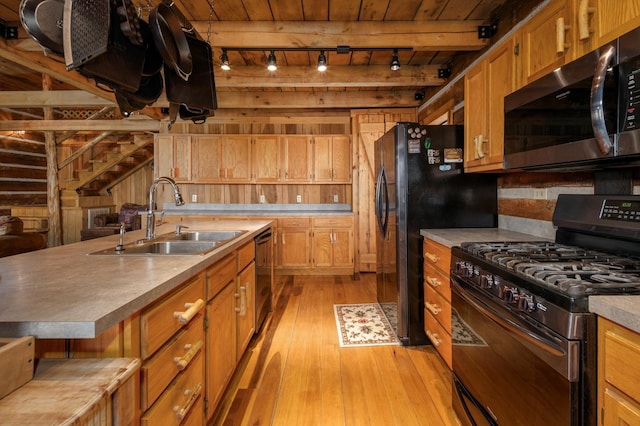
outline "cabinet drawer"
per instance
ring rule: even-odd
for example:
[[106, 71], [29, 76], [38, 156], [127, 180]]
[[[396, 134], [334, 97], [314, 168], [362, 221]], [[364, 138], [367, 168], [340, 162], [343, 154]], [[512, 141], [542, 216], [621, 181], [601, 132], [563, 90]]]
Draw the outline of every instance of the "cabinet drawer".
[[204, 304], [204, 273], [198, 275], [191, 283], [181, 286], [179, 290], [143, 311], [141, 315], [141, 358], [146, 359], [156, 351], [190, 319], [193, 319], [198, 310], [202, 315]]
[[450, 248], [425, 238], [423, 245], [423, 255], [425, 264], [433, 265], [448, 276], [450, 269], [451, 252]]
[[308, 228], [310, 225], [310, 217], [284, 217], [278, 219], [278, 224], [279, 228], [286, 227], [299, 227]]
[[450, 369], [452, 368], [452, 349], [451, 336], [446, 331], [431, 314], [430, 311], [425, 308], [424, 314], [425, 320], [425, 332], [438, 352]]
[[451, 307], [450, 302], [445, 299], [432, 288], [426, 284], [424, 286], [424, 299], [425, 307], [450, 335], [451, 333]]
[[322, 227], [323, 228], [350, 227], [352, 226], [352, 218], [347, 216], [343, 217], [313, 217], [313, 226], [318, 228]]
[[602, 360], [603, 364], [603, 376], [604, 380], [622, 391], [635, 400], [640, 402], [640, 388], [637, 383], [640, 383], [640, 335], [637, 334], [621, 326], [607, 321], [603, 319], [599, 319], [600, 325], [603, 329], [600, 345], [602, 345], [603, 353]]
[[174, 425], [179, 425], [184, 419], [198, 414], [193, 411], [199, 405], [195, 403], [204, 398], [204, 356], [200, 352], [188, 368], [180, 374], [152, 407], [142, 416], [141, 423], [144, 426], [150, 426], [161, 425], [165, 426]]
[[255, 244], [252, 240], [251, 242], [246, 244], [240, 248], [237, 252], [237, 270], [238, 272], [242, 271], [245, 267], [253, 261], [255, 257]]
[[199, 315], [191, 323], [164, 347], [148, 360], [144, 364], [141, 370], [141, 389], [142, 411], [150, 407], [169, 384], [179, 373], [187, 368], [204, 348], [204, 315]]
[[218, 294], [223, 289], [227, 286], [227, 284], [235, 279], [237, 273], [236, 268], [236, 252], [229, 254], [220, 260], [206, 272], [207, 286], [207, 300], [210, 300]]
[[425, 260], [424, 265], [424, 272], [423, 272], [425, 284], [432, 288], [448, 301], [452, 300], [451, 299], [451, 295], [450, 276], [437, 269], [431, 264]]

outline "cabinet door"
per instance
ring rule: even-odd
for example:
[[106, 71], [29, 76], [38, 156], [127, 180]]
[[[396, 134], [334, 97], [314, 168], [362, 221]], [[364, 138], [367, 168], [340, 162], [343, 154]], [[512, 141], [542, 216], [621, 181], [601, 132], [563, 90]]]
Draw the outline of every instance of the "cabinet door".
[[320, 230], [314, 230], [313, 241], [313, 249], [314, 267], [329, 267], [333, 266], [333, 233], [331, 229], [324, 229]]
[[280, 245], [279, 260], [279, 265], [284, 268], [289, 267], [308, 267], [310, 264], [310, 237], [308, 228], [279, 228], [279, 240]]
[[237, 327], [237, 359], [241, 357], [249, 343], [255, 331], [255, 263], [253, 260], [238, 276], [237, 280], [236, 297]]
[[351, 178], [351, 149], [350, 138], [347, 136], [316, 136], [314, 139], [314, 171], [313, 173], [315, 182], [350, 182]]
[[195, 137], [193, 145], [194, 171], [194, 180], [198, 182], [218, 182], [222, 180], [221, 157], [221, 146], [222, 140], [221, 136], [213, 135], [200, 135]]
[[280, 146], [278, 136], [274, 135], [265, 135], [263, 136], [255, 136], [253, 140], [253, 157], [252, 161], [253, 169], [253, 177], [256, 183], [280, 182]]
[[589, 20], [589, 27], [592, 32], [595, 39], [595, 47], [601, 46], [630, 31], [640, 26], [640, 0], [577, 0], [579, 5], [583, 2], [587, 2], [591, 6], [594, 13], [588, 16]]
[[221, 167], [223, 171], [223, 177], [226, 182], [251, 182], [251, 137], [247, 135], [222, 135], [221, 152]]
[[552, 71], [565, 63], [567, 55], [571, 55], [572, 33], [575, 29], [571, 27], [572, 17], [568, 12], [571, 10], [565, 7], [565, 0], [554, 0], [521, 29], [523, 44], [521, 48], [524, 69], [523, 77], [526, 84]]
[[187, 135], [179, 135], [173, 136], [167, 135], [165, 136], [157, 136], [155, 141], [154, 150], [155, 150], [154, 157], [156, 158], [155, 175], [157, 177], [165, 176], [173, 178], [177, 182], [189, 182], [192, 178], [192, 164], [191, 137]]
[[235, 284], [232, 280], [207, 306], [208, 329], [206, 338], [207, 342], [206, 354], [207, 360], [207, 387], [206, 392], [208, 403], [207, 419], [211, 417], [235, 369], [237, 356], [236, 351], [236, 302], [235, 298], [236, 290]]
[[284, 136], [280, 138], [283, 151], [284, 182], [311, 182], [312, 158], [312, 151], [310, 138], [306, 136]]
[[352, 267], [354, 263], [353, 255], [354, 251], [353, 242], [353, 234], [351, 229], [341, 228], [333, 229], [333, 242], [332, 246], [333, 260], [333, 266], [338, 267]]
[[485, 106], [487, 102], [485, 70], [485, 63], [481, 62], [468, 71], [465, 77], [464, 97], [465, 101], [464, 115], [465, 131], [465, 139], [464, 162], [465, 170], [470, 170], [483, 164], [483, 152], [478, 150], [478, 145], [483, 139], [487, 137], [487, 121], [486, 116], [487, 112]]

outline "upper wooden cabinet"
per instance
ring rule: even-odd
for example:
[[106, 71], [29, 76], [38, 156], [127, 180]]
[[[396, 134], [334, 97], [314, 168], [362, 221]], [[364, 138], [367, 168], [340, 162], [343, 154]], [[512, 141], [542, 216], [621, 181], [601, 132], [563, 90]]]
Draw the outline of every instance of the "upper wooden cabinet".
[[519, 64], [522, 68], [522, 85], [526, 84], [549, 73], [562, 65], [573, 56], [573, 51], [575, 47], [574, 37], [575, 31], [570, 3], [565, 0], [553, 0], [550, 4], [523, 26], [516, 36], [517, 42], [517, 51], [519, 58]]
[[252, 178], [251, 159], [251, 137], [244, 135], [196, 135], [193, 137], [192, 158], [194, 166], [194, 173], [193, 180], [197, 182], [234, 182], [239, 183], [250, 182]]
[[177, 182], [188, 182], [192, 180], [192, 173], [191, 136], [187, 135], [180, 135], [176, 136], [168, 135], [160, 135], [156, 137], [154, 148], [154, 157], [156, 162], [155, 177], [165, 176], [173, 178]]
[[283, 182], [309, 182], [312, 178], [312, 150], [311, 139], [307, 136], [291, 136], [281, 136], [281, 146], [283, 158], [283, 165], [284, 171]]
[[578, 43], [577, 57], [607, 43], [624, 34], [640, 26], [640, 0], [572, 0], [572, 4]]
[[341, 135], [339, 136], [315, 136], [313, 140], [314, 144], [314, 182], [321, 182], [346, 183], [351, 182], [351, 142], [348, 136]]
[[253, 137], [253, 147], [252, 151], [253, 155], [252, 161], [253, 167], [253, 178], [258, 182], [279, 182], [281, 178], [281, 167], [280, 144], [278, 135], [260, 135]]
[[504, 97], [513, 90], [514, 72], [514, 55], [515, 39], [509, 39], [493, 50], [485, 59], [470, 70], [465, 76], [465, 107], [464, 111], [465, 129], [465, 142], [464, 159], [465, 171], [493, 171], [502, 170], [503, 166], [504, 146]]

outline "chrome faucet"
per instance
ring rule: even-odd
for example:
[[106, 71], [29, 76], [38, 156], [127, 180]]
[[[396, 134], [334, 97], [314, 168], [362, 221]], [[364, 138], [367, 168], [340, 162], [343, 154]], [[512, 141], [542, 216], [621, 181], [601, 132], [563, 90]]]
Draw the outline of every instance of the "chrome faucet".
[[168, 177], [159, 177], [152, 182], [149, 189], [149, 203], [147, 213], [147, 218], [146, 241], [155, 238], [155, 225], [156, 227], [154, 210], [155, 204], [155, 195], [156, 187], [163, 182], [168, 183], [173, 187], [175, 202], [176, 206], [180, 206], [185, 204], [179, 189], [174, 180]]
[[119, 230], [119, 242], [115, 249], [116, 252], [121, 252], [125, 250], [124, 247], [124, 236], [126, 231], [124, 222], [121, 222]]

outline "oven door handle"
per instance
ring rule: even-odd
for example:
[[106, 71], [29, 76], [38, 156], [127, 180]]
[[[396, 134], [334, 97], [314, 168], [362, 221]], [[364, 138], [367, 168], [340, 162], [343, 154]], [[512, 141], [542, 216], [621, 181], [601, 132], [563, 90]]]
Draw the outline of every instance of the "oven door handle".
[[535, 332], [526, 325], [520, 321], [509, 319], [497, 312], [484, 302], [481, 302], [470, 296], [467, 293], [457, 281], [456, 277], [452, 275], [451, 280], [452, 286], [463, 299], [479, 311], [509, 332], [513, 333], [522, 338], [536, 347], [545, 351], [554, 356], [567, 356], [567, 351], [550, 339]]

